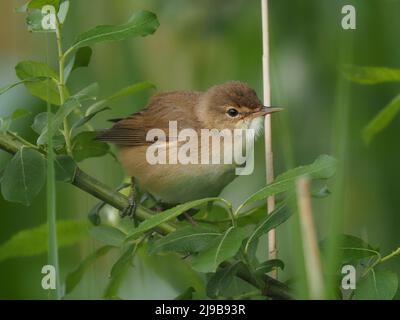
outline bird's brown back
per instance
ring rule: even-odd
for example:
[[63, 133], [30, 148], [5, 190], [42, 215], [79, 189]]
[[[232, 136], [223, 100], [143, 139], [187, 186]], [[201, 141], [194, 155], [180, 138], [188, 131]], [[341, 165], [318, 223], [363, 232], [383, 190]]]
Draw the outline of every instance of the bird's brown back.
[[[175, 91], [158, 94], [152, 97], [145, 109], [117, 122], [111, 128], [104, 131], [99, 135], [98, 140], [107, 141], [122, 146], [141, 146], [153, 143], [155, 141], [146, 141], [147, 132], [152, 129], [160, 129], [164, 131], [166, 135], [168, 134], [170, 121], [177, 121], [178, 130], [189, 128], [196, 128], [200, 127], [196, 117], [190, 116], [194, 111], [198, 103], [203, 92], [189, 91]], [[167, 137], [172, 140], [175, 137]]]

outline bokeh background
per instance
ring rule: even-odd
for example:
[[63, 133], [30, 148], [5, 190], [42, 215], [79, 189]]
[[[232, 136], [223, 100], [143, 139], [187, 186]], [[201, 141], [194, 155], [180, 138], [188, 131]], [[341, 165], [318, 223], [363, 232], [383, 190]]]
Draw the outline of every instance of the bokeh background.
[[[400, 246], [400, 187], [398, 140], [400, 133], [399, 117], [367, 147], [361, 139], [361, 131], [371, 118], [400, 91], [398, 84], [362, 86], [347, 82], [340, 71], [341, 66], [347, 64], [374, 66], [399, 67], [400, 46], [398, 42], [400, 1], [394, 0], [343, 1], [321, 0], [270, 0], [272, 103], [285, 106], [285, 111], [273, 118], [274, 155], [277, 174], [297, 165], [311, 163], [319, 154], [334, 154], [341, 160], [343, 177], [333, 205], [329, 199], [314, 200], [314, 213], [320, 238], [325, 237], [330, 227], [329, 213], [343, 216], [342, 232], [361, 236], [386, 253]], [[90, 66], [73, 73], [69, 81], [72, 93], [92, 82], [98, 82], [104, 97], [129, 84], [145, 80], [155, 83], [158, 91], [181, 89], [198, 90], [233, 79], [248, 82], [262, 97], [261, 32], [260, 1], [256, 0], [78, 0], [72, 0], [69, 15], [64, 27], [65, 43], [71, 43], [78, 34], [99, 24], [117, 24], [126, 21], [134, 10], [144, 9], [156, 12], [161, 25], [153, 36], [96, 45]], [[173, 298], [190, 286], [201, 287], [201, 278], [187, 267], [185, 263], [175, 256], [151, 257], [142, 254], [135, 260], [135, 265], [123, 282], [119, 296], [126, 298]], [[25, 1], [0, 0], [0, 88], [15, 81], [14, 66], [21, 60], [49, 61], [54, 65], [55, 50], [53, 38], [27, 32], [23, 15], [13, 11]], [[41, 289], [41, 269], [48, 259], [44, 254], [36, 257], [12, 259], [0, 263], [0, 299], [46, 299], [48, 294]], [[30, 207], [9, 203], [0, 197], [0, 244], [17, 232], [46, 222], [45, 195], [43, 191]], [[45, 104], [27, 93], [22, 85], [0, 97], [0, 115], [7, 115], [17, 108], [28, 108], [32, 113], [14, 124], [13, 129], [30, 141], [37, 138], [30, 128], [34, 115], [45, 110]], [[96, 200], [71, 186], [57, 184], [57, 214], [60, 219], [84, 219]], [[66, 298], [100, 298], [107, 282], [107, 274], [115, 258], [112, 254], [95, 263], [78, 288]], [[256, 170], [252, 176], [237, 178], [222, 194], [236, 203], [265, 184], [263, 140], [257, 142]], [[119, 164], [110, 156], [86, 160], [81, 167], [111, 186], [119, 186], [124, 176]], [[148, 91], [118, 101], [107, 114], [100, 114], [95, 123], [97, 128], [110, 126], [106, 119], [127, 115], [142, 108], [153, 91]], [[89, 237], [78, 245], [60, 250], [61, 272], [63, 277], [98, 245]], [[290, 263], [292, 254], [291, 229], [288, 223], [278, 229], [279, 256], [288, 263], [286, 271], [280, 276], [284, 279], [296, 266]], [[357, 9], [357, 29], [344, 31], [341, 27], [341, 7], [352, 3]], [[388, 263], [389, 269], [400, 271], [399, 258]], [[0, 151], [0, 167], [10, 156]]]

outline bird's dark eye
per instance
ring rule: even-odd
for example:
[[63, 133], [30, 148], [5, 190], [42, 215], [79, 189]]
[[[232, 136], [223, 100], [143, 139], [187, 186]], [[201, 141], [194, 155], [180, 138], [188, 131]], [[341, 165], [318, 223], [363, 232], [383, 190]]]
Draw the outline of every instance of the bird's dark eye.
[[231, 117], [235, 117], [239, 114], [238, 110], [235, 109], [235, 108], [231, 108], [227, 110], [227, 114]]

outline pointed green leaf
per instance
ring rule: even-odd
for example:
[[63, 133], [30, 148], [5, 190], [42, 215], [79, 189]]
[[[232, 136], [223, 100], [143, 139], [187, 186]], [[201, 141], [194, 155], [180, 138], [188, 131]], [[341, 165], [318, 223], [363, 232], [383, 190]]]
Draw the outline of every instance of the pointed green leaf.
[[367, 275], [358, 280], [356, 284], [356, 288], [354, 292], [354, 300], [389, 300], [393, 299], [398, 289], [398, 277], [396, 273], [391, 271], [378, 269], [372, 269]]
[[88, 122], [95, 116], [99, 113], [104, 112], [102, 111], [110, 110], [110, 108], [108, 107], [104, 107], [87, 115], [80, 119], [76, 122], [73, 124], [72, 129], [76, 129], [84, 125]]
[[158, 27], [159, 23], [155, 14], [147, 11], [138, 11], [132, 15], [131, 19], [127, 23], [120, 25], [100, 25], [80, 35], [74, 44], [68, 51], [70, 51], [76, 48], [87, 46], [100, 42], [109, 41], [117, 41], [126, 39], [131, 37], [144, 36], [154, 33]]
[[133, 240], [142, 234], [154, 228], [163, 223], [175, 218], [190, 209], [212, 201], [217, 201], [222, 199], [219, 198], [206, 198], [197, 200], [182, 204], [170, 209], [166, 210], [163, 212], [153, 216], [142, 223], [127, 237], [126, 241]]
[[219, 269], [208, 281], [206, 290], [207, 294], [210, 298], [216, 298], [221, 295], [222, 295], [225, 290], [231, 285], [234, 278], [238, 271], [241, 264], [240, 260], [235, 262], [231, 264], [224, 268]]
[[38, 114], [37, 114], [34, 119], [34, 121], [31, 127], [33, 131], [40, 135], [47, 124], [47, 112], [43, 112]]
[[[63, 121], [73, 110], [81, 105], [79, 101], [80, 100], [74, 99], [76, 98], [71, 97], [59, 108], [57, 112], [53, 117], [51, 123], [52, 124], [51, 129], [52, 136], [53, 136], [60, 132], [58, 130], [63, 122]], [[47, 126], [46, 125], [37, 140], [37, 144], [42, 145], [48, 144], [47, 143], [48, 137], [48, 133], [49, 131]]]
[[155, 85], [149, 82], [139, 82], [141, 83], [136, 83], [123, 88], [118, 91], [112, 95], [95, 103], [88, 108], [86, 112], [86, 116], [99, 110], [106, 104], [127, 96], [147, 89], [155, 88]]
[[[58, 77], [57, 73], [48, 66], [46, 64], [33, 61], [22, 61], [17, 64], [15, 68], [17, 77], [21, 80], [30, 80], [34, 78], [38, 78], [43, 77], [47, 80], [37, 81], [29, 81], [23, 82], [28, 91], [33, 95], [45, 101], [48, 101], [52, 104], [56, 105], [60, 105], [59, 90], [57, 85]], [[64, 92], [64, 96], [70, 96], [67, 90], [64, 86], [63, 90]]]
[[28, 5], [28, 9], [40, 9], [44, 6], [46, 5], [50, 5], [52, 6], [58, 11], [60, 4], [60, 0], [31, 0]]
[[99, 157], [104, 155], [108, 153], [110, 149], [110, 147], [107, 143], [97, 140], [96, 139], [98, 135], [95, 131], [86, 131], [80, 133], [73, 138], [72, 143], [72, 150], [74, 158], [77, 162], [79, 162], [92, 157]]
[[[341, 259], [342, 263], [346, 263], [355, 262], [361, 259], [374, 256], [379, 257], [380, 254], [379, 251], [371, 246], [363, 240], [357, 237], [350, 235], [343, 234], [338, 236], [336, 240], [339, 245], [339, 249], [341, 250]], [[329, 249], [329, 243], [330, 239], [328, 238], [321, 241], [320, 246], [322, 251], [325, 252]]]
[[174, 298], [176, 299], [173, 300], [193, 300], [193, 294], [196, 290], [192, 287], [190, 287], [181, 294]]
[[92, 49], [89, 47], [82, 47], [78, 49], [65, 68], [64, 72], [65, 74], [65, 79], [68, 79], [72, 71], [79, 68], [88, 66], [90, 62], [92, 54]]
[[259, 224], [251, 234], [245, 245], [245, 250], [244, 248], [245, 253], [248, 253], [250, 248], [251, 244], [261, 236], [267, 233], [271, 230], [277, 227], [284, 222], [291, 216], [291, 211], [284, 205], [286, 204], [281, 204], [269, 215]]
[[128, 246], [128, 247], [115, 263], [112, 267], [110, 274], [110, 277], [115, 277], [119, 275], [124, 271], [126, 266], [132, 261], [135, 251], [136, 246], [137, 244], [135, 243]]
[[67, 275], [65, 283], [66, 289], [65, 287], [66, 294], [69, 294], [79, 283], [83, 277], [85, 273], [94, 263], [97, 259], [107, 254], [111, 249], [116, 248], [112, 246], [103, 246], [98, 249], [85, 258], [78, 266], [76, 269]]
[[30, 111], [29, 111], [25, 109], [17, 108], [19, 109], [14, 110], [11, 116], [11, 119], [14, 120], [27, 116], [29, 113], [30, 115]]
[[234, 227], [229, 227], [223, 235], [214, 240], [211, 246], [207, 249], [201, 252], [198, 256], [194, 257], [192, 263], [192, 267], [196, 270], [200, 272], [215, 272], [218, 267], [222, 262], [227, 260], [233, 257], [239, 250], [242, 244], [242, 242], [247, 236], [248, 231], [244, 228]]
[[[27, 257], [41, 254], [47, 252], [48, 242], [48, 228], [47, 223], [31, 229], [27, 229], [19, 232], [13, 236], [7, 241], [0, 246], [0, 262], [10, 258], [21, 257]], [[80, 241], [83, 237], [87, 235], [87, 223], [81, 221], [71, 220], [57, 221], [57, 232], [58, 246], [60, 248], [72, 245]]]
[[4, 94], [4, 93], [13, 88], [21, 84], [32, 82], [42, 81], [47, 80], [50, 78], [48, 77], [32, 77], [34, 78], [29, 78], [19, 81], [16, 82], [0, 89], [0, 95]]
[[90, 231], [91, 236], [92, 236], [97, 240], [109, 245], [113, 246], [118, 247], [122, 246], [123, 243], [126, 235], [120, 230], [116, 228], [109, 226], [95, 226], [97, 227], [93, 227]]
[[393, 120], [400, 110], [400, 95], [397, 95], [394, 99], [377, 114], [368, 124], [363, 130], [363, 138], [366, 144], [369, 144], [372, 139], [380, 132], [390, 125]]
[[381, 67], [369, 67], [349, 66], [345, 66], [343, 69], [344, 74], [347, 79], [354, 82], [362, 84], [374, 84], [386, 82], [396, 82], [400, 81], [400, 69], [387, 68]]
[[263, 275], [270, 272], [275, 269], [280, 268], [282, 271], [284, 268], [284, 263], [282, 260], [278, 259], [270, 259], [272, 260], [268, 260], [262, 263], [255, 269], [255, 273], [258, 275]]
[[77, 170], [77, 166], [73, 159], [70, 157], [66, 155], [57, 155], [54, 160], [54, 165], [56, 177], [57, 182], [58, 181], [68, 182], [72, 182], [74, 178], [76, 170]]
[[299, 176], [308, 175], [312, 179], [327, 179], [333, 176], [335, 172], [337, 164], [337, 160], [331, 156], [325, 155], [320, 155], [312, 164], [298, 167], [290, 170], [278, 176], [275, 181], [260, 190], [252, 195], [243, 202], [238, 208], [236, 212], [240, 212], [243, 207], [254, 202], [268, 198], [270, 196], [283, 192], [287, 191], [292, 188], [294, 183]]
[[189, 253], [194, 253], [199, 252], [203, 250], [210, 245], [215, 238], [220, 236], [223, 234], [214, 228], [202, 226], [185, 226], [187, 227], [180, 228], [174, 232], [156, 241], [150, 245], [149, 250], [150, 254], [166, 252], [170, 251], [174, 252]]
[[4, 175], [1, 184], [1, 189], [3, 196], [7, 201], [18, 202], [28, 206], [30, 205], [32, 201], [40, 191], [45, 183], [46, 173], [46, 161], [41, 153], [33, 149], [23, 147], [17, 152], [6, 166]]

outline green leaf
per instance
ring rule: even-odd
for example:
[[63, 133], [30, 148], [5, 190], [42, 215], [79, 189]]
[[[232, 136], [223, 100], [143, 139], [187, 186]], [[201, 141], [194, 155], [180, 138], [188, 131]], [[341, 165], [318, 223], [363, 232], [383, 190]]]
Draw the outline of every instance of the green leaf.
[[[61, 106], [53, 117], [51, 123], [51, 131], [50, 131], [52, 136], [53, 136], [60, 132], [58, 130], [63, 122], [64, 119], [76, 108], [80, 106], [80, 104], [79, 100], [72, 97], [71, 97]], [[37, 140], [37, 144], [39, 145], [43, 145], [47, 144], [48, 137], [48, 133], [49, 131], [47, 126], [45, 125], [42, 132], [41, 133]]]
[[361, 84], [374, 84], [386, 82], [395, 82], [400, 81], [400, 69], [396, 69], [380, 67], [369, 67], [349, 66], [345, 66], [343, 70], [345, 77], [349, 80]]
[[398, 289], [398, 278], [396, 273], [391, 271], [378, 269], [372, 269], [368, 274], [357, 281], [356, 288], [354, 292], [354, 300], [389, 300], [393, 299]]
[[8, 201], [17, 202], [29, 206], [33, 200], [40, 191], [45, 183], [46, 173], [46, 161], [41, 153], [33, 149], [23, 147], [17, 152], [6, 166], [4, 175], [1, 184], [1, 190], [4, 198]]
[[194, 257], [192, 263], [192, 267], [196, 270], [200, 272], [215, 272], [218, 267], [222, 262], [227, 260], [233, 257], [237, 253], [241, 246], [242, 242], [247, 236], [248, 231], [244, 228], [234, 227], [229, 227], [223, 235], [214, 240], [211, 246], [207, 249], [201, 252], [198, 256]]
[[34, 78], [23, 79], [25, 80], [18, 81], [14, 83], [0, 89], [0, 95], [4, 94], [4, 93], [13, 88], [21, 84], [32, 82], [43, 81], [43, 80], [47, 80], [50, 78], [46, 77], [32, 77]]
[[86, 112], [86, 115], [96, 112], [102, 107], [106, 104], [127, 96], [147, 89], [154, 88], [155, 88], [155, 85], [149, 82], [139, 82], [141, 83], [136, 83], [123, 88], [118, 91], [112, 95], [95, 103], [88, 108]]
[[134, 240], [135, 239], [142, 234], [154, 228], [163, 223], [167, 222], [172, 219], [176, 218], [176, 217], [190, 209], [212, 201], [217, 201], [222, 199], [219, 198], [206, 198], [202, 199], [189, 202], [182, 204], [158, 214], [148, 219], [139, 225], [139, 227], [135, 229], [132, 233], [128, 235], [126, 241]]
[[46, 5], [50, 5], [52, 6], [58, 11], [60, 4], [60, 0], [30, 0], [27, 8], [30, 9], [40, 9], [44, 6]]
[[193, 300], [193, 294], [196, 290], [192, 287], [190, 287], [181, 294], [174, 298], [176, 299], [173, 300]]
[[74, 178], [77, 169], [77, 165], [76, 164], [72, 158], [66, 155], [57, 155], [54, 160], [54, 164], [56, 179], [57, 181], [68, 182], [72, 182]]
[[95, 157], [99, 157], [104, 155], [108, 153], [110, 148], [108, 144], [102, 141], [96, 140], [98, 134], [93, 131], [86, 131], [78, 134], [73, 138], [72, 143], [72, 150], [74, 159], [78, 162], [82, 161], [88, 158]]
[[14, 111], [11, 116], [11, 119], [14, 120], [27, 116], [29, 113], [30, 115], [30, 111], [27, 111], [29, 110], [19, 108], [19, 109], [14, 110]]
[[290, 217], [292, 212], [284, 205], [286, 204], [281, 204], [269, 215], [257, 226], [248, 239], [245, 245], [245, 250], [244, 248], [245, 253], [248, 253], [250, 248], [251, 244], [261, 236], [267, 233], [272, 229], [277, 227], [284, 222]]
[[88, 66], [90, 62], [92, 54], [92, 49], [89, 47], [82, 47], [77, 50], [77, 51], [65, 68], [64, 72], [65, 76], [65, 79], [68, 79], [72, 71], [79, 68]]
[[[48, 228], [47, 223], [31, 229], [27, 229], [19, 232], [13, 236], [7, 241], [0, 246], [0, 262], [11, 258], [20, 257], [25, 257], [38, 255], [47, 252], [48, 244]], [[57, 221], [57, 228], [58, 244], [59, 248], [69, 246], [74, 244], [81, 240], [87, 233], [87, 224], [81, 221], [71, 220]]]
[[[340, 247], [342, 258], [342, 263], [347, 263], [359, 260], [368, 257], [375, 256], [379, 256], [379, 252], [363, 240], [357, 237], [350, 235], [346, 235], [344, 234], [339, 236], [338, 241]], [[326, 242], [326, 245], [328, 240], [322, 241], [322, 247]]]
[[235, 263], [231, 264], [224, 268], [219, 269], [208, 281], [206, 290], [207, 294], [210, 298], [216, 298], [221, 295], [222, 295], [224, 291], [228, 289], [231, 284], [241, 265], [241, 261], [236, 261]]
[[283, 192], [287, 191], [292, 188], [297, 178], [304, 175], [308, 175], [312, 179], [327, 179], [333, 176], [335, 172], [337, 164], [337, 160], [331, 156], [325, 155], [320, 155], [312, 164], [298, 167], [290, 170], [278, 176], [275, 181], [260, 190], [252, 195], [243, 202], [238, 208], [235, 212], [239, 212], [243, 207], [254, 202], [268, 198], [270, 196]]
[[129, 245], [127, 249], [125, 251], [119, 258], [116, 262], [112, 267], [110, 274], [110, 277], [115, 277], [119, 275], [124, 272], [126, 266], [131, 262], [135, 252], [135, 249], [137, 245], [136, 243]]
[[278, 259], [270, 259], [272, 260], [268, 260], [260, 264], [255, 270], [256, 275], [263, 275], [270, 272], [275, 269], [280, 268], [282, 271], [284, 268], [284, 263], [282, 260]]
[[40, 135], [47, 124], [47, 112], [43, 112], [38, 114], [37, 114], [34, 119], [34, 121], [31, 127], [33, 131]]
[[76, 129], [84, 125], [88, 122], [95, 116], [99, 113], [111, 109], [108, 107], [104, 107], [87, 115], [80, 119], [76, 122], [73, 124], [72, 129]]
[[186, 226], [176, 230], [175, 232], [171, 233], [164, 237], [156, 241], [149, 246], [149, 254], [168, 252], [169, 251], [185, 253], [194, 253], [199, 252], [203, 250], [209, 246], [215, 238], [220, 236], [223, 234], [214, 228], [202, 226]]
[[80, 35], [69, 51], [80, 47], [87, 46], [100, 42], [109, 41], [117, 41], [126, 39], [130, 37], [145, 36], [154, 33], [158, 27], [159, 23], [155, 14], [147, 11], [140, 11], [133, 14], [130, 20], [125, 24], [113, 26], [114, 25], [104, 25], [98, 26]]
[[397, 95], [394, 99], [377, 114], [368, 124], [363, 130], [363, 138], [366, 144], [369, 144], [372, 139], [380, 132], [388, 126], [393, 120], [400, 110], [400, 95]]
[[[59, 91], [57, 85], [58, 77], [57, 73], [48, 66], [46, 64], [33, 61], [22, 61], [17, 64], [15, 68], [17, 77], [21, 80], [30, 80], [25, 82], [24, 84], [28, 91], [33, 95], [45, 101], [48, 101], [52, 104], [56, 105], [60, 105]], [[37, 81], [31, 81], [32, 78], [37, 78], [43, 77], [47, 80]], [[70, 96], [67, 90], [64, 86], [63, 92], [65, 97]]]
[[65, 287], [66, 294], [69, 294], [79, 283], [83, 277], [85, 273], [94, 263], [97, 259], [107, 254], [110, 250], [114, 248], [113, 246], [103, 246], [92, 253], [83, 260], [76, 269], [67, 275], [65, 283], [66, 289]]
[[90, 231], [91, 236], [92, 236], [97, 240], [105, 243], [106, 244], [117, 247], [121, 247], [124, 241], [126, 235], [120, 230], [116, 228], [109, 226], [96, 226], [98, 227], [93, 227]]

